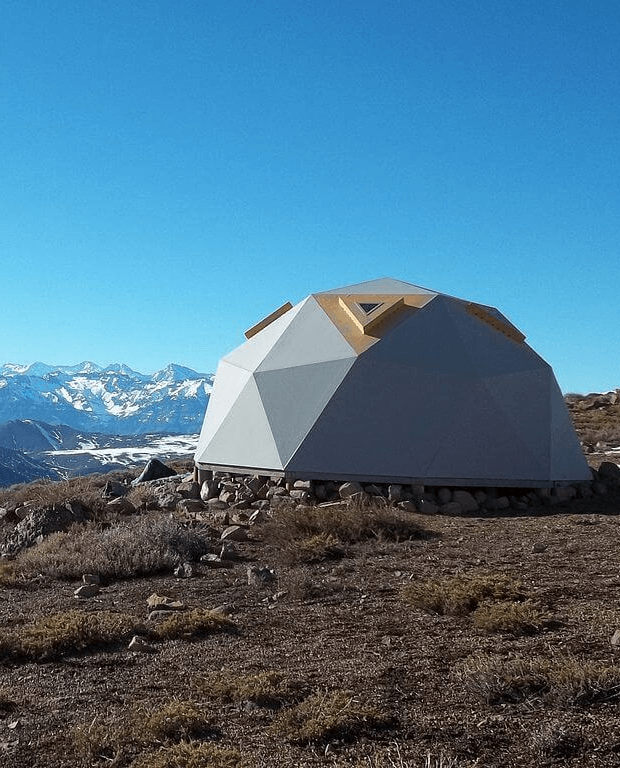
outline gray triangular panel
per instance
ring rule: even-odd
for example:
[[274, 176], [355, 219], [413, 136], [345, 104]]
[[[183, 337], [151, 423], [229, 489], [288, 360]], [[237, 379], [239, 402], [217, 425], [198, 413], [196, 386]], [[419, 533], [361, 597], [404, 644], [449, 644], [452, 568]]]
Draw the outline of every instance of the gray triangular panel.
[[458, 412], [459, 380], [453, 377], [390, 363], [379, 366], [362, 358], [358, 359], [289, 463], [290, 472], [306, 470], [312, 472], [360, 476], [392, 476], [419, 477], [429, 449], [435, 442], [439, 424], [450, 421]]
[[325, 361], [353, 358], [357, 355], [314, 298], [309, 297], [303, 304], [285, 331], [275, 343], [259, 365], [257, 371], [263, 371], [279, 369]]
[[478, 377], [478, 372], [471, 362], [465, 348], [465, 343], [455, 328], [453, 315], [449, 312], [448, 300], [438, 297], [414, 313], [409, 315], [401, 322], [385, 334], [380, 343], [374, 345], [362, 353], [365, 359], [376, 364], [378, 376], [384, 363], [391, 362], [410, 365], [417, 368], [441, 372], [462, 377]]
[[286, 468], [289, 460], [319, 416], [354, 362], [354, 357], [343, 360], [328, 361], [309, 365], [256, 373], [255, 378], [269, 421], [282, 464]]
[[281, 470], [282, 466], [268, 419], [265, 413], [256, 383], [252, 376], [237, 397], [227, 416], [204, 450], [200, 461], [204, 463], [272, 470]]
[[562, 394], [554, 378], [550, 386], [551, 420], [551, 457], [552, 479], [559, 482], [584, 482], [590, 480], [592, 476], [573, 426]]
[[480, 384], [470, 380], [461, 395], [459, 416], [450, 424], [450, 434], [425, 469], [425, 477], [482, 479], [489, 481], [499, 481], [504, 485], [508, 480], [517, 482], [535, 480], [546, 482], [548, 478], [548, 464], [542, 467], [538, 458], [531, 453]]

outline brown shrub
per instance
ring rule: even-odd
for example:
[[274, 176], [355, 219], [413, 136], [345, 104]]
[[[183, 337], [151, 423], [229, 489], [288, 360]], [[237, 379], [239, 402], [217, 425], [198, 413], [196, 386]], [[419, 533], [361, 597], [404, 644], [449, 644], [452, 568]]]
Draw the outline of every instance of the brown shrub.
[[550, 616], [537, 604], [532, 601], [527, 601], [520, 603], [509, 601], [500, 601], [493, 603], [482, 602], [475, 610], [472, 616], [474, 626], [489, 632], [505, 632], [516, 636], [536, 633], [549, 624], [551, 620]]
[[283, 674], [275, 671], [264, 671], [259, 673], [248, 675], [242, 675], [231, 672], [218, 672], [197, 680], [196, 685], [203, 694], [229, 701], [242, 702], [249, 701], [260, 706], [279, 706], [285, 702], [299, 697], [300, 693], [304, 688], [303, 684], [292, 681]]
[[412, 605], [428, 612], [444, 615], [465, 615], [474, 612], [483, 600], [511, 600], [516, 601], [525, 600], [528, 596], [519, 581], [504, 573], [482, 573], [465, 574], [411, 583], [402, 590], [403, 598]]
[[268, 730], [271, 735], [283, 737], [292, 743], [307, 744], [314, 742], [322, 742], [334, 738], [349, 738], [370, 729], [384, 727], [392, 723], [393, 719], [391, 714], [374, 706], [362, 704], [354, 695], [344, 691], [336, 691], [331, 693], [314, 693], [300, 703], [281, 711], [274, 719]]
[[132, 764], [131, 768], [207, 768], [241, 768], [245, 763], [239, 750], [220, 747], [211, 744], [198, 742], [190, 743], [182, 742], [176, 745], [161, 747], [159, 750], [142, 755]]
[[153, 631], [154, 636], [160, 639], [191, 639], [203, 635], [221, 631], [232, 630], [236, 626], [234, 622], [222, 613], [216, 610], [198, 609], [187, 611], [171, 612], [170, 616], [165, 618]]
[[0, 657], [12, 659], [27, 659], [39, 661], [54, 659], [70, 652], [80, 652], [95, 646], [115, 644], [126, 640], [135, 632], [144, 630], [143, 622], [127, 614], [106, 611], [90, 612], [72, 610], [45, 616], [31, 623], [3, 631], [0, 635]]
[[516, 659], [507, 660], [496, 657], [478, 657], [467, 662], [456, 674], [456, 678], [466, 689], [489, 704], [524, 701], [522, 700], [549, 702], [564, 706], [578, 706], [607, 701], [618, 701], [620, 697], [620, 668], [595, 661], [582, 661], [570, 656], [562, 656], [551, 659], [536, 658], [532, 660]]

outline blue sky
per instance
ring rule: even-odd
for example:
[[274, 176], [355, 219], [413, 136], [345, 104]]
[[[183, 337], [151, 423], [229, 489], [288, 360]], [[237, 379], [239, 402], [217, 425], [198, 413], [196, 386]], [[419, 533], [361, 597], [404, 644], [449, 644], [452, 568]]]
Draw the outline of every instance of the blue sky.
[[148, 373], [172, 361], [203, 371], [214, 371], [218, 358], [243, 341], [243, 331], [288, 299], [294, 302], [313, 292], [386, 275], [500, 308], [527, 336], [530, 344], [552, 364], [564, 391], [602, 390], [620, 386], [618, 346], [620, 266], [620, 6], [614, 2], [459, 0], [355, 1], [127, 1], [4, 0], [0, 17], [0, 253], [2, 362], [122, 362]]

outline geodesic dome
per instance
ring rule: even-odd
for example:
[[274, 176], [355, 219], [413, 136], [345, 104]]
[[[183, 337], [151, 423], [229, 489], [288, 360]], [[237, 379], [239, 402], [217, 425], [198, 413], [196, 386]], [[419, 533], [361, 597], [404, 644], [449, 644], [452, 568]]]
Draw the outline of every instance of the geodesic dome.
[[312, 294], [293, 307], [288, 303], [246, 333], [247, 341], [220, 361], [195, 456], [197, 467], [305, 479], [361, 480], [371, 482], [416, 482], [430, 485], [536, 487], [589, 480], [591, 476], [551, 367], [526, 344], [524, 335], [497, 310], [388, 278]]

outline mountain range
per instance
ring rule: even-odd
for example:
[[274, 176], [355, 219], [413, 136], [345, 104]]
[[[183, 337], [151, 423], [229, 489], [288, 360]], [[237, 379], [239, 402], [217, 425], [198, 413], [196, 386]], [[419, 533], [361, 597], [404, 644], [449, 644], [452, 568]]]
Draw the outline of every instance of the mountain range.
[[40, 363], [24, 366], [10, 363], [0, 366], [0, 424], [17, 420], [34, 420], [50, 425], [65, 425], [76, 430], [117, 435], [138, 435], [156, 432], [170, 434], [191, 434], [199, 431], [212, 387], [213, 375], [201, 373], [172, 363], [150, 376], [135, 371], [123, 364], [113, 364], [104, 368], [91, 361], [72, 366], [54, 366]]
[[38, 362], [28, 366], [9, 363], [0, 366], [0, 487], [45, 476], [51, 479], [98, 471], [107, 471], [147, 460], [153, 456], [168, 457], [192, 454], [212, 388], [213, 375], [201, 373], [172, 363], [152, 375], [145, 375], [120, 363], [105, 367], [89, 362], [71, 366], [53, 365]]

